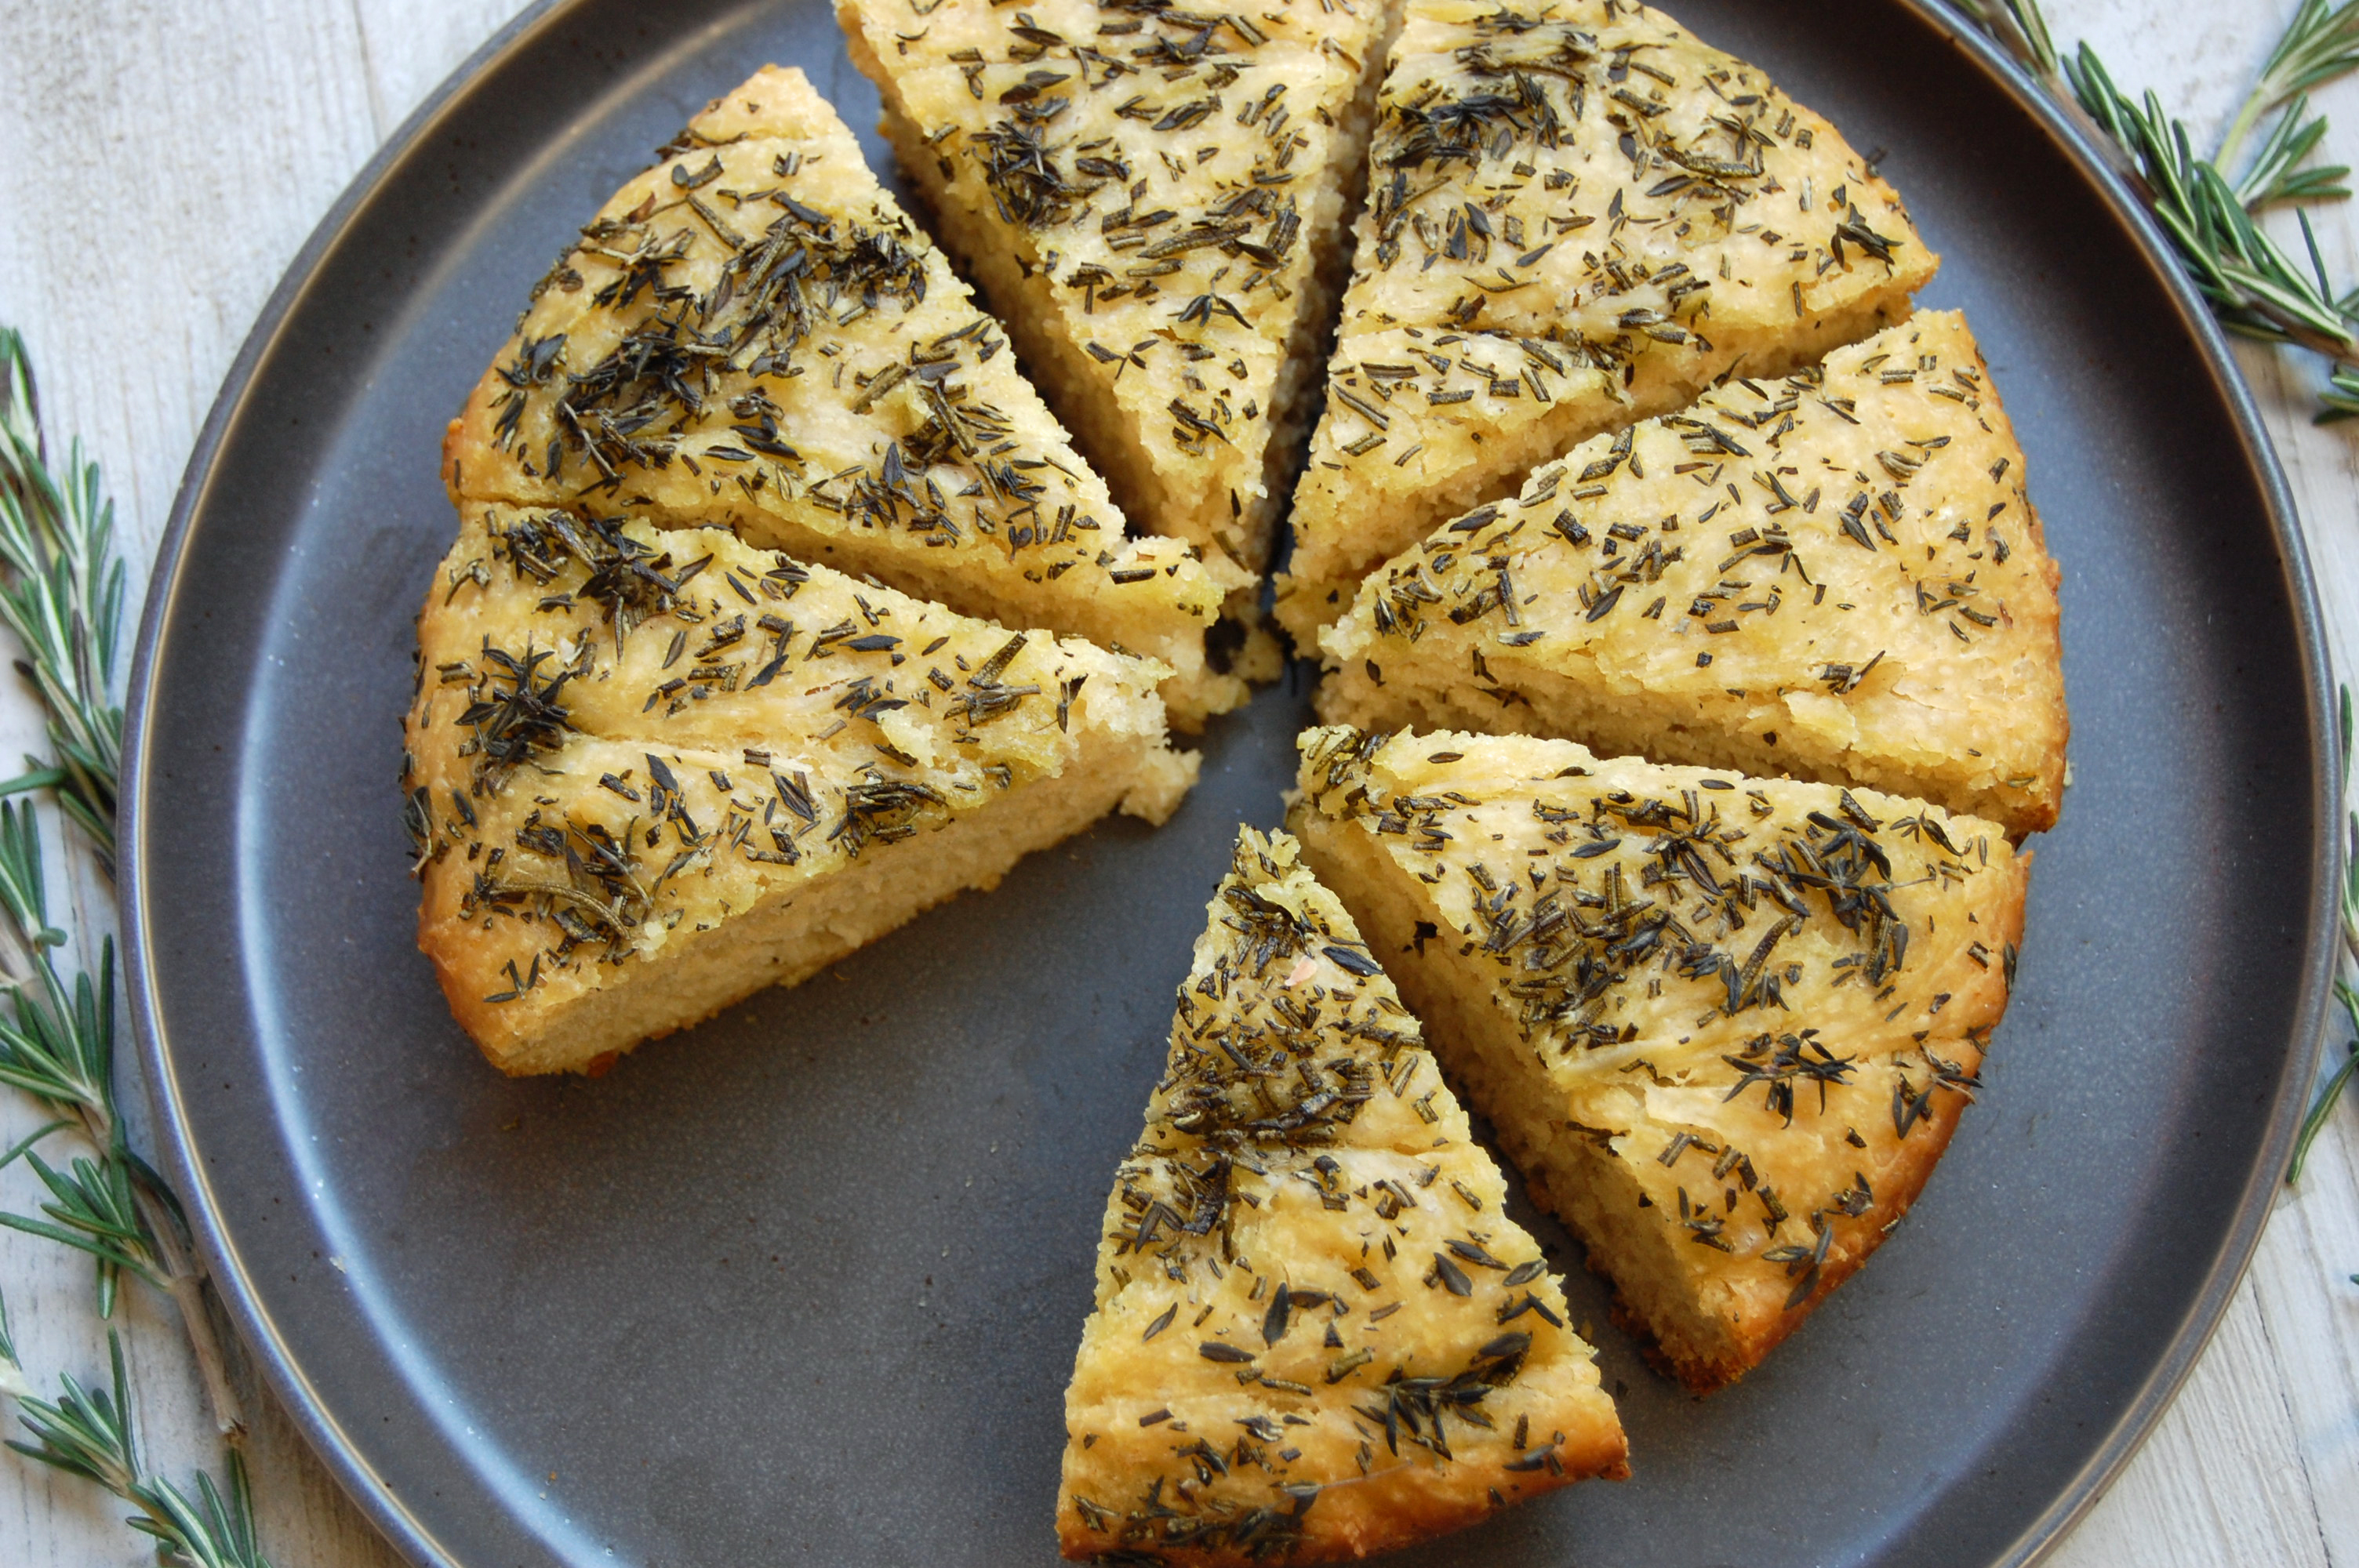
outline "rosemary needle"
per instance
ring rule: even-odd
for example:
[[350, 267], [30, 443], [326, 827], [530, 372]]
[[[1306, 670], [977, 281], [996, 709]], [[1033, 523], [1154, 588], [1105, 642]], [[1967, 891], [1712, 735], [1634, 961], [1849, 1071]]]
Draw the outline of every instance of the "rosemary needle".
[[[2289, 1186], [2298, 1184], [2310, 1147], [2326, 1125], [2338, 1100], [2359, 1066], [2359, 1037], [2354, 1037], [2348, 1046], [2346, 1057], [2326, 1082], [2306, 1116], [2298, 1133], [2285, 1180]], [[2347, 988], [2338, 986], [2347, 1008], [2351, 1005]]]

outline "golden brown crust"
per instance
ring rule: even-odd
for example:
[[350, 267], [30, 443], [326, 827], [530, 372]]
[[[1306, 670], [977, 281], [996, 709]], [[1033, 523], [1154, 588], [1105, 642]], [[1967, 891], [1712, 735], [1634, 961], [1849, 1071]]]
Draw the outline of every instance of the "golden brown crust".
[[[1586, 0], [1519, 13], [1489, 0], [1411, 0], [1380, 97], [1370, 189], [1330, 376], [1330, 395], [1294, 503], [1295, 556], [1278, 583], [1278, 618], [1304, 651], [1347, 606], [1358, 578], [1451, 515], [1509, 491], [1526, 471], [1591, 436], [1685, 404], [1733, 369], [1776, 375], [1899, 319], [1937, 265], [1897, 200], [1823, 120], [1787, 98], [1749, 65], [1696, 41], [1661, 14], [1622, 0]], [[1504, 106], [1534, 92], [1546, 106]]]
[[[1952, 1139], [1967, 1103], [1963, 1096], [1943, 1096], [1924, 1115], [1899, 1161], [1886, 1166], [1876, 1206], [1860, 1217], [1835, 1216], [1831, 1221], [1837, 1237], [1813, 1290], [1799, 1303], [1734, 1323], [1725, 1353], [1671, 1356], [1657, 1339], [1647, 1320], [1616, 1290], [1612, 1311], [1615, 1325], [1639, 1339], [1649, 1364], [1698, 1396], [1712, 1394], [1740, 1379], [1798, 1328], [1838, 1286], [1846, 1281], [1907, 1215]], [[1527, 1181], [1534, 1201], [1552, 1212], [1562, 1212], [1541, 1182]], [[1584, 1260], [1589, 1270], [1612, 1286], [1614, 1279], [1604, 1258], [1592, 1252]], [[1979, 1056], [1962, 1064], [1969, 1072], [1979, 1072]]]
[[661, 526], [727, 526], [751, 543], [877, 579], [968, 614], [1081, 635], [1164, 661], [1173, 710], [1192, 723], [1244, 699], [1245, 683], [1206, 666], [1202, 640], [1228, 587], [1180, 540], [1127, 536], [1122, 513], [1016, 367], [1003, 331], [869, 172], [851, 135], [798, 70], [766, 68], [698, 116], [658, 163], [617, 191], [538, 287], [512, 339], [473, 391], [445, 447], [445, 480], [455, 500], [543, 506], [627, 507]]
[[1626, 1444], [1587, 1345], [1568, 1326], [1562, 1296], [1531, 1238], [1504, 1214], [1505, 1185], [1343, 907], [1302, 869], [1292, 839], [1245, 830], [1180, 997], [1167, 1070], [1107, 1206], [1096, 1298], [1070, 1386], [1058, 1533], [1067, 1557], [1141, 1552], [1175, 1565], [1358, 1558], [1473, 1522], [1514, 1501], [1585, 1476], [1626, 1475]]
[[1878, 794], [1595, 758], [1569, 742], [1442, 733], [1373, 739], [1330, 730], [1305, 736], [1304, 795], [1290, 816], [1309, 861], [1345, 901], [1466, 1094], [1486, 1113], [1534, 1195], [1571, 1225], [1681, 1379], [1701, 1391], [1726, 1383], [1756, 1362], [1864, 1260], [1914, 1200], [1948, 1141], [2006, 1003], [2028, 866], [1992, 824]]
[[2025, 459], [1962, 315], [1927, 310], [1790, 378], [1732, 382], [1685, 410], [1585, 444], [1531, 474], [1518, 495], [1451, 521], [1364, 581], [1348, 615], [1322, 634], [1321, 717], [1367, 729], [1465, 729], [1562, 736], [1601, 752], [1876, 787], [1999, 820], [2016, 838], [2053, 826], [2063, 793], [2067, 719], [2060, 634], [2059, 574], [2026, 485]]

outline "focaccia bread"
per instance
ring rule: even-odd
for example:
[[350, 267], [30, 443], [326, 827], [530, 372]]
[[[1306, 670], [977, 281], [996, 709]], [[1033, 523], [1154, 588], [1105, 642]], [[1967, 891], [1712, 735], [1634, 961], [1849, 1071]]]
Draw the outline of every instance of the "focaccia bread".
[[1321, 716], [1367, 729], [1465, 729], [1572, 738], [1595, 751], [1875, 787], [1998, 820], [2014, 838], [2053, 827], [2062, 796], [2068, 721], [2060, 662], [2058, 571], [2026, 489], [2024, 459], [1965, 321], [1956, 312], [1926, 312], [1786, 378], [1733, 381], [1689, 408], [1589, 442], [1532, 475], [1518, 496], [1456, 518], [1363, 582], [1348, 616], [1322, 634]]
[[1746, 63], [1701, 43], [1659, 13], [1623, 0], [1578, 0], [1519, 9], [1490, 0], [1412, 0], [1379, 99], [1367, 200], [1330, 373], [1328, 400], [1294, 503], [1295, 554], [1278, 585], [1278, 618], [1307, 654], [1318, 630], [1343, 614], [1358, 579], [1453, 514], [1511, 492], [1530, 469], [1590, 437], [1684, 405], [1727, 373], [1776, 376], [1901, 319], [1937, 265], [1896, 196], [1825, 121], [1792, 102]]
[[429, 591], [419, 624], [419, 690], [408, 723], [403, 787], [423, 886], [419, 935], [456, 1016], [495, 1065], [512, 1074], [596, 1069], [639, 1041], [691, 1024], [766, 985], [794, 983], [965, 887], [991, 887], [1015, 860], [1119, 808], [1159, 822], [1193, 781], [1195, 760], [1167, 748], [1158, 665], [1039, 633], [1015, 633], [745, 545], [723, 530], [658, 530], [635, 518], [475, 505]]
[[1223, 552], [1251, 573], [1262, 572], [1317, 398], [1314, 388], [1348, 258], [1346, 227], [1364, 178], [1368, 121], [1399, 0], [1284, 0], [1236, 13], [1200, 14], [1169, 5], [1041, 0], [1016, 8], [980, 0], [838, 0], [854, 60], [883, 92], [885, 131], [951, 250], [980, 283], [1053, 406], [1136, 524]]
[[944, 258], [875, 182], [848, 130], [797, 70], [768, 68], [712, 105], [604, 206], [536, 290], [515, 336], [474, 390], [445, 441], [445, 480], [455, 502], [630, 510], [659, 526], [727, 526], [751, 544], [877, 579], [962, 613], [1075, 634], [1164, 662], [1172, 712], [1189, 724], [1243, 701], [1245, 682], [1207, 665], [1203, 642], [1225, 588], [1182, 541], [1126, 535], [1124, 515], [1016, 368], [999, 324], [979, 310]]
[[1537, 1198], [1571, 1227], [1673, 1373], [1700, 1393], [1726, 1384], [1756, 1364], [1854, 1271], [1908, 1209], [1951, 1137], [2006, 1000], [2021, 933], [2028, 855], [2013, 852], [1997, 824], [1874, 792], [1596, 757], [1571, 742], [1445, 732], [1378, 737], [1339, 727], [1306, 732], [1294, 827], [1307, 862], [1351, 911], [1451, 1075], [1487, 1117]]
[[1588, 1346], [1567, 1323], [1564, 1299], [1534, 1239], [1503, 1212], [1504, 1184], [1348, 914], [1305, 870], [1292, 838], [1244, 829], [1180, 994], [1167, 1068], [1107, 1206], [1095, 1298], [1070, 1386], [1058, 1532], [1068, 1558], [1201, 1565], [1312, 1562], [1360, 1556], [1457, 1529], [1515, 1501], [1585, 1476], [1626, 1475], [1625, 1440]]

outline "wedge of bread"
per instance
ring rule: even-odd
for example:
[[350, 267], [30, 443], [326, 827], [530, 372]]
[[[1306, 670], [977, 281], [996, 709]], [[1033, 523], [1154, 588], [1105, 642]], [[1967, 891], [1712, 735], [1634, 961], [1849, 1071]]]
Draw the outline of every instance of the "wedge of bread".
[[1536, 1197], [1566, 1221], [1673, 1373], [1700, 1393], [1736, 1379], [1796, 1327], [1860, 1264], [1908, 1209], [1950, 1141], [2008, 997], [2029, 865], [1994, 823], [1874, 792], [1596, 757], [1572, 742], [1446, 732], [1375, 736], [1337, 727], [1304, 734], [1300, 800], [1289, 816], [1307, 862], [1343, 901], [1475, 1108], [1487, 1115]]
[[1894, 193], [1825, 121], [1795, 103], [1745, 62], [1701, 44], [1658, 13], [1624, 0], [1580, 0], [1520, 9], [1488, 0], [1412, 0], [1379, 97], [1370, 182], [1321, 421], [1294, 503], [1295, 554], [1278, 586], [1278, 618], [1307, 654], [1319, 629], [1343, 614], [1359, 578], [1454, 514], [1506, 493], [1536, 465], [1595, 435], [1684, 405], [1727, 373], [1776, 376], [1901, 319], [1936, 265]]
[[982, 286], [1048, 398], [1135, 524], [1221, 552], [1250, 573], [1262, 572], [1317, 401], [1315, 388], [1349, 254], [1343, 238], [1364, 177], [1368, 123], [1399, 0], [1288, 0], [1223, 15], [1094, 0], [1038, 0], [1019, 9], [973, 0], [838, 0], [853, 58], [885, 97], [884, 129], [951, 249]]
[[629, 510], [662, 526], [727, 526], [751, 544], [877, 579], [968, 614], [1083, 636], [1164, 662], [1171, 711], [1190, 724], [1244, 699], [1244, 681], [1208, 666], [1203, 641], [1225, 591], [1192, 548], [1175, 539], [1126, 537], [1124, 515], [1016, 367], [1002, 330], [871, 175], [850, 133], [798, 70], [767, 69], [715, 103], [603, 207], [536, 290], [513, 339], [474, 390], [445, 441], [445, 480], [455, 502]]
[[1573, 738], [1598, 752], [1870, 786], [1994, 819], [2014, 838], [2053, 826], [2061, 802], [2068, 721], [2060, 663], [2058, 570], [2026, 490], [2024, 459], [1965, 321], [1955, 312], [1926, 312], [1786, 378], [1734, 380], [1684, 411], [1589, 441], [1528, 478], [1519, 495], [1455, 519], [1363, 581], [1348, 615], [1322, 633], [1321, 716], [1367, 729], [1465, 729]]
[[494, 1065], [511, 1074], [596, 1070], [638, 1042], [695, 1022], [764, 986], [796, 982], [965, 887], [991, 887], [1015, 860], [1119, 808], [1159, 822], [1192, 782], [1196, 759], [1168, 750], [1158, 665], [1074, 641], [1006, 630], [744, 544], [725, 530], [657, 530], [636, 519], [473, 505], [419, 620], [419, 689], [407, 725], [404, 787], [423, 886], [419, 935], [455, 1014]]
[[1095, 1309], [1085, 1327], [1066, 1402], [1068, 1438], [1057, 1520], [1063, 1552], [1071, 1559], [1219, 1565], [1355, 1558], [1473, 1523], [1512, 1502], [1585, 1476], [1626, 1475], [1625, 1440], [1588, 1346], [1567, 1324], [1563, 1296], [1532, 1238], [1503, 1212], [1504, 1185], [1349, 915], [1304, 868], [1293, 839], [1244, 829], [1180, 993], [1167, 1068], [1107, 1206]]

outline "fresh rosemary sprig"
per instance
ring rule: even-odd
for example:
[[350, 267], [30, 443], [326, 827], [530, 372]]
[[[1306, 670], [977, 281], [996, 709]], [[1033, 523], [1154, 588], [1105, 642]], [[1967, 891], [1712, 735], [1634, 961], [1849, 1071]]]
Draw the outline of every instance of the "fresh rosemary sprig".
[[[219, 1429], [235, 1444], [244, 1423], [184, 1212], [166, 1180], [131, 1147], [114, 1083], [115, 1006], [112, 937], [101, 940], [97, 971], [61, 972], [57, 957], [71, 938], [50, 922], [43, 838], [33, 802], [0, 802], [0, 1081], [22, 1090], [40, 1110], [44, 1123], [0, 1156], [0, 1169], [23, 1159], [48, 1192], [38, 1217], [0, 1212], [0, 1225], [77, 1249], [93, 1259], [99, 1315], [110, 1316], [125, 1272], [170, 1295], [177, 1306]], [[112, 876], [123, 720], [114, 681], [126, 573], [113, 546], [113, 512], [95, 467], [74, 443], [62, 481], [49, 467], [32, 367], [21, 335], [0, 326], [0, 618], [16, 635], [26, 656], [17, 665], [42, 699], [58, 761], [0, 784], [0, 797], [47, 788], [90, 837]], [[128, 1382], [116, 1340], [112, 1390], [102, 1398], [66, 1378], [60, 1401], [36, 1399], [15, 1370], [15, 1353], [0, 1312], [0, 1347], [22, 1419], [37, 1442], [9, 1445], [40, 1461], [94, 1480], [142, 1509], [129, 1522], [159, 1541], [159, 1555], [202, 1568], [260, 1568], [243, 1463], [231, 1447], [227, 1494], [201, 1476], [197, 1501], [138, 1468], [130, 1423]], [[78, 1131], [88, 1151], [54, 1165], [35, 1151], [52, 1135]]]
[[[2305, 0], [2262, 70], [2254, 88], [2223, 136], [2217, 161], [2228, 167], [2262, 116], [2359, 66], [2359, 5], [2346, 4], [2330, 12], [2325, 0]], [[2324, 132], [2323, 121], [2319, 121], [2310, 144]], [[2299, 122], [2299, 109], [2287, 121]]]
[[49, 713], [48, 732], [58, 759], [55, 768], [37, 772], [42, 784], [54, 784], [61, 806], [92, 838], [112, 871], [124, 713], [115, 697], [116, 658], [125, 586], [125, 568], [114, 554], [113, 504], [103, 494], [98, 468], [74, 441], [60, 478], [48, 465], [29, 354], [16, 330], [0, 325], [0, 558], [10, 578], [0, 589], [0, 619], [15, 633], [27, 656], [17, 666], [33, 682]]
[[44, 1465], [90, 1479], [139, 1510], [125, 1519], [131, 1528], [156, 1540], [158, 1562], [191, 1568], [271, 1568], [257, 1545], [250, 1490], [241, 1457], [234, 1447], [228, 1454], [225, 1490], [203, 1471], [197, 1476], [198, 1498], [192, 1500], [172, 1482], [142, 1469], [136, 1441], [127, 1376], [119, 1336], [110, 1330], [111, 1383], [103, 1391], [88, 1390], [69, 1374], [61, 1378], [62, 1393], [56, 1400], [38, 1398], [25, 1379], [8, 1325], [5, 1301], [0, 1301], [0, 1390], [14, 1395], [31, 1442], [11, 1440], [6, 1446]]
[[[2359, 416], [2359, 289], [2338, 289], [2329, 278], [2307, 215], [2298, 204], [2348, 196], [2345, 167], [2303, 168], [2326, 134], [2327, 122], [2309, 110], [2308, 91], [2359, 68], [2359, 1], [2302, 0], [2211, 158], [2200, 157], [2184, 123], [2168, 114], [2153, 92], [2135, 100], [2119, 88], [2097, 54], [2085, 41], [2070, 53], [2058, 50], [2038, 0], [1956, 0], [1962, 9], [2085, 124], [2169, 235], [2193, 282], [2226, 329], [2249, 337], [2312, 350], [2330, 362], [2321, 422]], [[2305, 255], [2298, 262], [2257, 225], [2258, 213], [2279, 204], [2296, 204]], [[2248, 143], [2255, 145], [2240, 176], [2228, 177]]]
[[[53, 955], [67, 938], [48, 919], [43, 845], [31, 805], [0, 801], [0, 982], [9, 992], [6, 1013], [0, 1017], [0, 1079], [28, 1094], [49, 1120], [7, 1156], [25, 1159], [49, 1192], [40, 1218], [0, 1211], [1, 1225], [82, 1249], [94, 1260], [100, 1315], [111, 1315], [120, 1277], [125, 1271], [173, 1296], [185, 1319], [218, 1420], [230, 1431], [241, 1419], [201, 1289], [201, 1275], [179, 1206], [162, 1177], [130, 1148], [113, 1086], [114, 1000], [113, 941], [102, 942], [98, 974], [61, 975]], [[59, 1169], [43, 1161], [32, 1145], [66, 1128], [80, 1130], [92, 1150]]]

